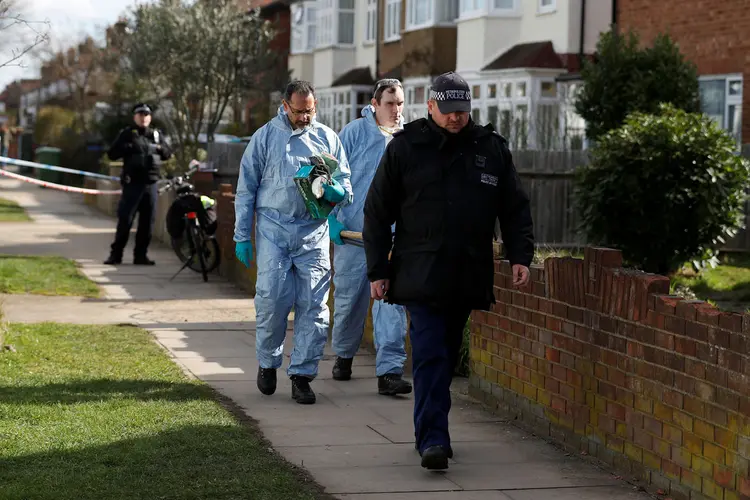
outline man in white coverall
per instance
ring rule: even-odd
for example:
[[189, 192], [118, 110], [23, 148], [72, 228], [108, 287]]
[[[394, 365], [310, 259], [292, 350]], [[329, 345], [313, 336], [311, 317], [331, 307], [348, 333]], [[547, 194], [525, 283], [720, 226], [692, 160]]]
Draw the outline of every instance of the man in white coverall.
[[323, 198], [331, 203], [346, 205], [352, 202], [349, 167], [341, 141], [334, 131], [315, 120], [316, 99], [313, 85], [305, 81], [294, 81], [288, 85], [278, 115], [258, 130], [252, 137], [242, 158], [235, 202], [236, 219], [234, 237], [237, 258], [249, 267], [252, 260], [251, 228], [255, 215], [255, 243], [257, 247], [257, 276], [255, 302], [256, 316], [256, 353], [259, 364], [257, 386], [263, 394], [270, 395], [275, 392], [277, 383], [276, 370], [281, 367], [288, 316], [294, 306], [294, 345], [287, 373], [292, 381], [292, 396], [299, 404], [313, 404], [317, 399], [309, 383], [316, 377], [328, 335], [330, 314], [327, 304], [330, 286], [330, 241], [327, 220], [312, 218], [293, 179], [301, 164], [308, 164], [310, 156], [328, 153], [338, 161], [338, 168], [332, 175], [332, 181], [323, 185]]
[[[343, 245], [340, 234], [344, 229], [361, 232], [363, 228], [363, 208], [367, 193], [385, 149], [393, 134], [403, 128], [404, 93], [401, 83], [395, 79], [384, 79], [376, 83], [371, 104], [362, 109], [362, 117], [346, 125], [340, 133], [351, 171], [351, 182], [354, 195], [353, 203], [336, 210], [328, 217], [332, 242]], [[332, 342], [333, 349], [337, 356], [333, 370], [333, 378], [337, 380], [350, 380], [352, 372], [352, 362], [361, 342], [370, 301], [370, 290], [364, 249], [353, 245], [345, 245], [334, 248], [334, 312]], [[404, 364], [406, 359], [405, 340], [407, 329], [407, 318], [405, 310], [402, 306], [375, 301], [372, 309], [376, 355], [376, 374], [378, 378], [378, 393], [386, 395], [409, 394], [412, 390], [411, 384], [402, 378]]]

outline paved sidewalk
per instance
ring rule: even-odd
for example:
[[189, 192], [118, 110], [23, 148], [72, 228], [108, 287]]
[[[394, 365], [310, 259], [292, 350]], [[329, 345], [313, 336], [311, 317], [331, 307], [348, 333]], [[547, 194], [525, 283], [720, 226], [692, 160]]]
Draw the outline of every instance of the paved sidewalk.
[[327, 491], [341, 499], [532, 500], [583, 500], [590, 499], [631, 500], [649, 498], [621, 481], [492, 416], [465, 396], [456, 395], [450, 417], [455, 456], [447, 473], [432, 473], [422, 469], [413, 446], [412, 397], [397, 399], [377, 395], [373, 355], [363, 352], [355, 359], [353, 380], [339, 383], [331, 379], [333, 357], [329, 345], [320, 367], [320, 377], [312, 384], [319, 401], [313, 406], [300, 406], [291, 400], [289, 380], [280, 372], [278, 392], [270, 397], [261, 395], [255, 386], [256, 373], [253, 302], [244, 293], [214, 274], [204, 284], [199, 274], [186, 269], [172, 283], [167, 279], [181, 266], [170, 249], [155, 243], [150, 254], [158, 263], [153, 269], [127, 265], [116, 267], [102, 265], [114, 232], [114, 221], [83, 206], [82, 197], [0, 179], [0, 197], [16, 200], [27, 208], [35, 223], [0, 223], [0, 254], [61, 255], [78, 260], [89, 277], [99, 283], [107, 297], [100, 299], [1, 295], [0, 302], [10, 321], [53, 321], [75, 323], [132, 323], [147, 329], [188, 370], [235, 401], [256, 421], [273, 446], [291, 462], [304, 466]]

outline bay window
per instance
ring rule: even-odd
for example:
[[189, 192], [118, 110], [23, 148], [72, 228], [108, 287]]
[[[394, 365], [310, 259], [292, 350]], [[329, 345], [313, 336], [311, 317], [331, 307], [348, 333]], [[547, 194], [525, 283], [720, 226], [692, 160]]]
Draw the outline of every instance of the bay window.
[[556, 11], [556, 0], [538, 0], [538, 13], [541, 14], [551, 13]]
[[370, 103], [370, 98], [372, 90], [369, 86], [353, 85], [355, 86], [336, 87], [325, 89], [318, 91], [317, 120], [333, 129], [337, 133], [348, 123], [360, 117], [363, 108]]
[[315, 29], [316, 15], [315, 6], [316, 2], [314, 0], [301, 2], [291, 5], [291, 53], [296, 54], [311, 52], [315, 48], [316, 42], [316, 34]]
[[427, 97], [429, 94], [429, 88], [430, 84], [429, 79], [421, 79], [410, 82], [404, 82], [405, 98], [406, 96], [403, 114], [405, 123], [413, 121], [417, 119], [427, 117]]
[[743, 79], [741, 75], [727, 75], [725, 76], [702, 76], [699, 80], [699, 86], [702, 111], [733, 136], [739, 145], [742, 139], [741, 135], [742, 121], [742, 101]]
[[400, 39], [401, 25], [401, 0], [386, 0], [384, 35], [384, 41], [394, 41]]
[[355, 38], [355, 0], [318, 0], [317, 5], [317, 48], [323, 48], [335, 45], [350, 45], [354, 44]]
[[459, 18], [466, 19], [490, 15], [493, 16], [503, 16], [519, 14], [519, 0], [460, 0], [459, 9]]
[[418, 29], [441, 24], [452, 23], [458, 18], [459, 10], [459, 0], [408, 0], [407, 7], [407, 29]]

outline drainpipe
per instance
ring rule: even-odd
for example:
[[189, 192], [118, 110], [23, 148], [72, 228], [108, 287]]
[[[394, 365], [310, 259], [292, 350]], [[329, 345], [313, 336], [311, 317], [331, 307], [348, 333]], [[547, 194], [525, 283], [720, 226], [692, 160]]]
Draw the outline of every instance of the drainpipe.
[[[380, 70], [379, 72], [380, 64], [380, 33], [381, 27], [380, 8], [381, 2], [386, 0], [378, 0], [376, 3], [376, 9], [375, 13], [376, 19], [375, 47], [375, 69], [374, 73], [376, 82], [380, 79]], [[383, 20], [383, 28], [386, 20]]]
[[612, 28], [614, 32], [617, 32], [618, 10], [618, 4], [617, 0], [612, 0]]
[[580, 32], [579, 51], [579, 69], [578, 67], [579, 73], [583, 66], [583, 62], [585, 54], [585, 30], [586, 12], [587, 0], [581, 0]]

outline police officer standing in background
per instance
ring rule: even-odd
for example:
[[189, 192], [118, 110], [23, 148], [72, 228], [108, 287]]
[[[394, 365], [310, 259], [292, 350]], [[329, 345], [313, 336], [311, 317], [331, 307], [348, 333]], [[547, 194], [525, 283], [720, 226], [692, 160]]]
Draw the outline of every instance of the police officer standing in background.
[[[405, 305], [409, 313], [413, 361], [415, 446], [421, 455], [421, 466], [430, 469], [446, 469], [453, 454], [448, 427], [448, 415], [451, 405], [450, 387], [466, 323], [472, 309], [487, 310], [494, 301], [493, 237], [496, 218], [500, 221], [503, 243], [512, 266], [514, 286], [527, 284], [534, 251], [533, 229], [529, 199], [522, 189], [507, 143], [491, 126], [482, 127], [471, 121], [471, 93], [468, 85], [459, 75], [449, 72], [436, 78], [431, 87], [428, 103], [429, 116], [406, 124], [403, 131], [396, 133], [388, 146], [369, 190], [365, 204], [363, 236], [372, 298]], [[395, 239], [390, 260], [392, 240], [391, 226], [395, 221]]]
[[134, 249], [134, 265], [152, 265], [156, 264], [146, 256], [151, 239], [155, 217], [157, 194], [156, 181], [160, 178], [160, 163], [170, 158], [172, 153], [159, 130], [150, 127], [152, 118], [151, 108], [146, 104], [140, 103], [133, 107], [134, 124], [123, 129], [109, 149], [108, 157], [113, 161], [123, 158], [123, 167], [121, 175], [122, 193], [117, 212], [118, 220], [115, 239], [111, 246], [111, 254], [104, 264], [113, 265], [121, 264], [124, 250], [137, 212], [139, 216]]

